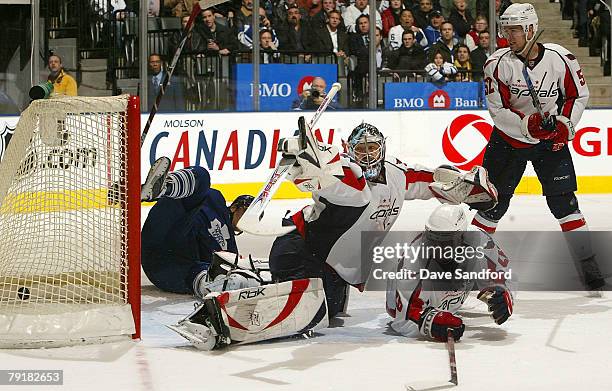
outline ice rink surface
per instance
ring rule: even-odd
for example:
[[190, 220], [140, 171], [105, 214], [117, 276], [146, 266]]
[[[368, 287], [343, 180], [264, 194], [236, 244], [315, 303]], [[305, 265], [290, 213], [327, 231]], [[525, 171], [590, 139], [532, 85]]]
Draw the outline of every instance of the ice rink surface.
[[[285, 339], [207, 353], [195, 350], [183, 339], [165, 327], [186, 315], [193, 308], [193, 300], [186, 296], [163, 293], [146, 282], [143, 287], [142, 340], [93, 346], [83, 346], [66, 348], [0, 351], [0, 369], [64, 369], [64, 387], [53, 386], [48, 389], [91, 390], [403, 390], [408, 386], [437, 388], [449, 379], [448, 359], [445, 344], [396, 336], [386, 328], [390, 319], [384, 311], [384, 292], [351, 292], [347, 317], [337, 319], [330, 328], [310, 339]], [[612, 291], [598, 299], [586, 298], [582, 292], [518, 292], [512, 318], [502, 326], [495, 325], [481, 302], [471, 296], [460, 313], [466, 325], [465, 335], [456, 345], [459, 386], [448, 389], [473, 391], [484, 390], [612, 390], [609, 358], [612, 353]], [[512, 201], [509, 212], [499, 226], [499, 230], [559, 230], [558, 224], [547, 208], [544, 198], [539, 196], [516, 196]], [[612, 195], [580, 195], [580, 207], [592, 230], [612, 230]], [[393, 230], [420, 230], [437, 201], [407, 201]], [[243, 235], [238, 238], [241, 252], [267, 258], [272, 239]], [[288, 209], [294, 209], [305, 201], [274, 201], [273, 210], [280, 215]], [[41, 390], [45, 387], [17, 386], [0, 389]]]

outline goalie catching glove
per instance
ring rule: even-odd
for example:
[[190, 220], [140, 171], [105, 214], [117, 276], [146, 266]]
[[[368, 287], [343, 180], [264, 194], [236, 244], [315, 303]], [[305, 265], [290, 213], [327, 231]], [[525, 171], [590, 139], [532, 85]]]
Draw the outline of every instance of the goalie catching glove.
[[475, 166], [468, 172], [463, 173], [454, 167], [447, 165], [442, 165], [435, 169], [433, 176], [433, 181], [429, 186], [432, 191], [439, 198], [455, 204], [465, 203], [473, 209], [485, 211], [495, 207], [498, 201], [498, 195], [495, 186], [489, 181], [487, 170], [480, 166]]
[[573, 124], [567, 117], [561, 116], [550, 115], [546, 112], [544, 117], [537, 112], [523, 118], [521, 125], [521, 132], [525, 138], [534, 142], [540, 140], [552, 140], [552, 151], [560, 151], [566, 144], [574, 138], [575, 134], [575, 129]]

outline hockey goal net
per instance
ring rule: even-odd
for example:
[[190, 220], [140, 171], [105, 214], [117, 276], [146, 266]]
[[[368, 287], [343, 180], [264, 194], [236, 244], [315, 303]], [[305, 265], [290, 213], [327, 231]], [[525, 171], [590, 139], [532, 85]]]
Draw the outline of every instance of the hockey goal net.
[[139, 338], [140, 324], [140, 118], [138, 97], [124, 96], [111, 97], [67, 97], [34, 101], [21, 115], [17, 127], [0, 164], [0, 347], [62, 346], [80, 343], [94, 343], [128, 337]]

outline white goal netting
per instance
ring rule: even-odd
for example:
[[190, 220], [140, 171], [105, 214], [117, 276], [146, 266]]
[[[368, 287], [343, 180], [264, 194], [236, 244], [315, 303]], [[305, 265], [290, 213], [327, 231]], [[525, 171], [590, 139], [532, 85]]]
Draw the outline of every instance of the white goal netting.
[[65, 342], [135, 333], [135, 327], [128, 298], [130, 289], [140, 289], [130, 285], [128, 277], [130, 267], [139, 269], [138, 263], [131, 265], [128, 258], [139, 259], [138, 244], [130, 240], [130, 229], [135, 229], [139, 235], [140, 221], [131, 221], [130, 208], [140, 208], [128, 194], [131, 180], [140, 185], [140, 177], [131, 178], [129, 167], [140, 167], [139, 153], [130, 153], [129, 143], [139, 143], [139, 130], [130, 136], [128, 105], [130, 96], [104, 98], [60, 98], [34, 101], [22, 114], [14, 134], [0, 164], [0, 345], [15, 345], [7, 340], [15, 340], [17, 345], [61, 344]]

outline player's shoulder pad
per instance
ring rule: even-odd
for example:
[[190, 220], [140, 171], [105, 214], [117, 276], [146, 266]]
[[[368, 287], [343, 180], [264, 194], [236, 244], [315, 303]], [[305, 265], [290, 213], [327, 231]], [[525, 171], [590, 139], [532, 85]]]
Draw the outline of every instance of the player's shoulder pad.
[[489, 57], [486, 61], [483, 68], [486, 70], [493, 64], [497, 64], [501, 61], [503, 60], [510, 59], [511, 58], [510, 53], [510, 48], [502, 48], [497, 50], [491, 55]]
[[552, 43], [547, 43], [543, 44], [546, 50], [547, 49], [553, 51], [566, 58], [564, 59], [566, 60], [573, 61], [577, 60], [575, 55], [570, 52], [569, 50], [562, 46], [558, 44]]
[[393, 156], [386, 156], [385, 159], [385, 163], [390, 164], [397, 167], [398, 168], [405, 171], [411, 168], [409, 165], [403, 162], [397, 158]]

